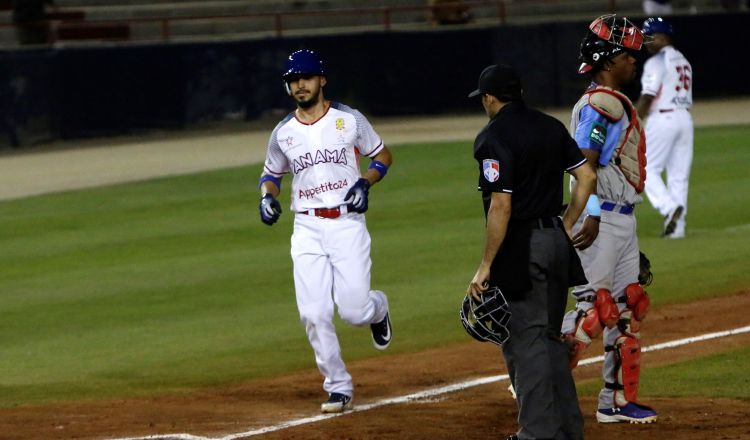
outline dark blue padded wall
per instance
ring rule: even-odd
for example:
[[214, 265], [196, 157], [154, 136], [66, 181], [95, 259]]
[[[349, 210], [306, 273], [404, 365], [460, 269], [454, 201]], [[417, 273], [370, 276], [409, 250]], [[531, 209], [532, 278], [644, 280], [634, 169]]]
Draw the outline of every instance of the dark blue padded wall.
[[[448, 29], [422, 32], [396, 32], [275, 39], [217, 43], [155, 45], [0, 52], [0, 146], [15, 141], [23, 146], [54, 138], [71, 138], [128, 133], [157, 128], [180, 128], [211, 121], [233, 118], [256, 119], [272, 111], [278, 113], [292, 109], [292, 101], [284, 94], [280, 77], [285, 57], [292, 51], [303, 47], [317, 50], [325, 60], [330, 79], [325, 96], [348, 103], [370, 115], [395, 115], [482, 111], [477, 101], [468, 100], [465, 95], [476, 86], [478, 74], [489, 64], [501, 62], [514, 64], [522, 74], [527, 102], [535, 106], [568, 106], [574, 103], [589, 80], [577, 74], [577, 49], [588, 22], [567, 22], [519, 26], [504, 26], [482, 29]], [[750, 13], [673, 17], [677, 45], [694, 65], [696, 98], [750, 95], [750, 85], [738, 60], [745, 51], [744, 29], [750, 27]], [[637, 98], [638, 83], [626, 92]], [[632, 18], [638, 24], [644, 17]]]

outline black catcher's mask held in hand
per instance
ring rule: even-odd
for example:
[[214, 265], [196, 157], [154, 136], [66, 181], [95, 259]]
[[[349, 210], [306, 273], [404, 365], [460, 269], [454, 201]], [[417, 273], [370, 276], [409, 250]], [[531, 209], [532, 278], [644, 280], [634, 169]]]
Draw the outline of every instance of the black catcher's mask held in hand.
[[509, 335], [508, 324], [511, 317], [509, 306], [502, 293], [498, 287], [492, 287], [484, 293], [480, 302], [476, 301], [468, 294], [464, 297], [460, 311], [461, 322], [467, 333], [475, 339], [481, 342], [490, 342], [500, 346], [509, 339]]

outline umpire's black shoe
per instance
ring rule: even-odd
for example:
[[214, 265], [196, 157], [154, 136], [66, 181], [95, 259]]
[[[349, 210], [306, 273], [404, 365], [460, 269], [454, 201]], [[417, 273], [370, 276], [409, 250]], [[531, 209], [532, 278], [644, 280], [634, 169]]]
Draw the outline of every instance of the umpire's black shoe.
[[353, 405], [352, 401], [352, 397], [344, 394], [338, 393], [330, 393], [328, 400], [321, 405], [321, 411], [324, 413], [341, 413], [347, 410], [352, 409]]
[[370, 325], [372, 334], [372, 338], [374, 347], [379, 350], [385, 350], [390, 344], [392, 337], [392, 329], [389, 317], [389, 313], [387, 312], [384, 318], [380, 322]]

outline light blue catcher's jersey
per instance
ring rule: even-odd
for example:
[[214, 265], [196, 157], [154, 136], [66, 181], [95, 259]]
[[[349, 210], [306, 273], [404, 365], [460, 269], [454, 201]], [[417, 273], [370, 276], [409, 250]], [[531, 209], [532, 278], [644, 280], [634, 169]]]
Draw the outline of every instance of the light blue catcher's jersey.
[[580, 149], [590, 149], [599, 152], [599, 166], [605, 166], [611, 160], [618, 145], [620, 134], [628, 121], [627, 115], [615, 122], [610, 121], [588, 104], [584, 104], [579, 113], [579, 119], [573, 135]]
[[[601, 200], [622, 204], [632, 204], [639, 203], [643, 200], [629, 183], [613, 159], [617, 149], [623, 141], [629, 125], [629, 119], [626, 113], [619, 121], [612, 122], [588, 104], [589, 95], [583, 95], [574, 106], [571, 117], [570, 132], [580, 148], [592, 150], [599, 152], [597, 167], [597, 194]], [[597, 83], [592, 83], [591, 88], [596, 87]], [[570, 179], [572, 184], [575, 179]]]

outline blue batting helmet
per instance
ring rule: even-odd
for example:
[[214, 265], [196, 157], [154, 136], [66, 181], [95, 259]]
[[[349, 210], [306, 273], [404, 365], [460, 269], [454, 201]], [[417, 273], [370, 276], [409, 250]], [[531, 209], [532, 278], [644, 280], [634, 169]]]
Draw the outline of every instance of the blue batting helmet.
[[646, 35], [652, 35], [656, 33], [662, 33], [671, 36], [673, 35], [673, 29], [672, 25], [661, 17], [652, 17], [645, 20], [642, 27], [642, 32]]
[[316, 75], [320, 75], [324, 76], [325, 72], [322, 59], [315, 52], [311, 50], [304, 49], [293, 52], [286, 60], [285, 73], [281, 76], [286, 80], [289, 76], [307, 74]]

